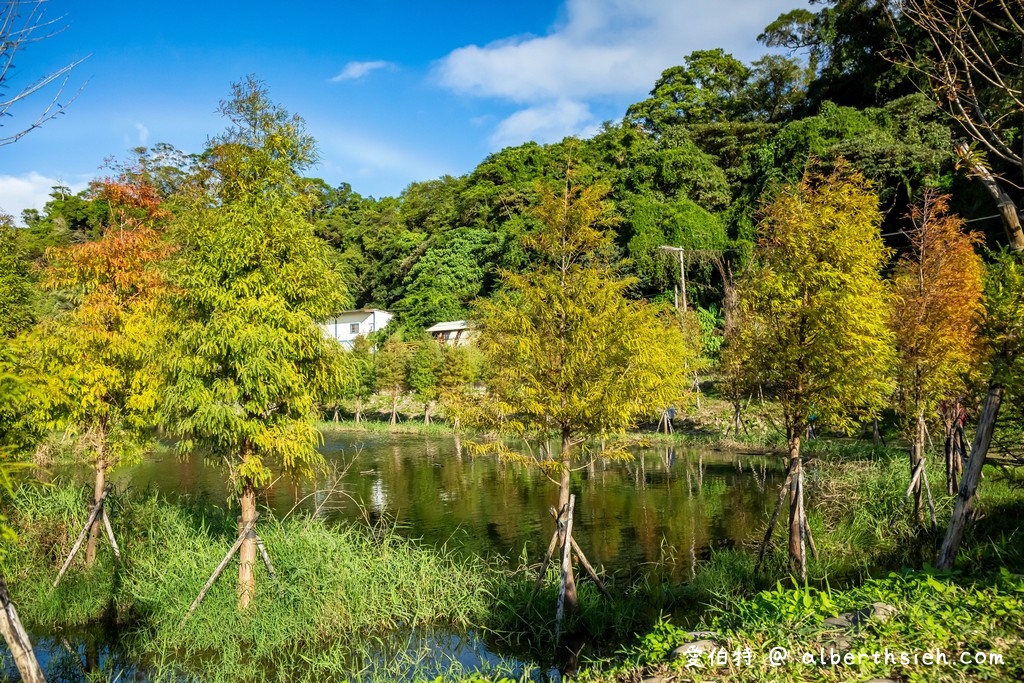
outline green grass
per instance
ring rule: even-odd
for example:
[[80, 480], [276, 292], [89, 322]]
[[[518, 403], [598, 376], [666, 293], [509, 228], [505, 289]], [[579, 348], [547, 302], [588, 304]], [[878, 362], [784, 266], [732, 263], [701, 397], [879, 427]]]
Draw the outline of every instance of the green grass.
[[[997, 681], [1021, 680], [1024, 675], [1024, 578], [1004, 571], [979, 579], [967, 579], [960, 575], [938, 575], [927, 572], [892, 573], [844, 591], [779, 586], [731, 604], [727, 610], [717, 609], [696, 627], [716, 633], [716, 640], [728, 653], [751, 651], [750, 664], [741, 659], [723, 667], [712, 667], [706, 658], [702, 669], [687, 668], [687, 658], [670, 659], [671, 650], [692, 641], [685, 629], [664, 620], [625, 651], [615, 664], [593, 663], [579, 678], [588, 681], [633, 681], [644, 675], [676, 676], [688, 681], [696, 673], [704, 681], [841, 681], [889, 678], [907, 681], [949, 682], [990, 680]], [[850, 632], [831, 629], [822, 620], [864, 608], [880, 601], [895, 608], [895, 614], [887, 621], [872, 620]], [[866, 655], [851, 664], [822, 666], [801, 661], [806, 653], [817, 657], [824, 651], [830, 658], [832, 650]], [[913, 659], [913, 654], [941, 651], [957, 662], [950, 666], [933, 666]], [[995, 653], [1004, 657], [1002, 663], [959, 663], [959, 654], [963, 653]], [[785, 648], [791, 658], [782, 666], [771, 666], [767, 656], [771, 648]], [[909, 661], [885, 661], [885, 651], [908, 654]], [[877, 652], [881, 655], [876, 663], [871, 655]]]
[[[696, 579], [684, 586], [666, 588], [667, 604], [685, 604], [686, 599], [702, 606], [689, 612], [677, 609], [616, 655], [595, 658], [580, 679], [599, 681], [635, 681], [646, 675], [676, 676], [678, 680], [737, 681], [839, 681], [889, 677], [903, 681], [1020, 680], [1024, 673], [1024, 567], [1020, 522], [1024, 515], [1020, 474], [988, 465], [977, 506], [978, 519], [968, 528], [955, 573], [937, 574], [931, 568], [953, 505], [932, 460], [938, 529], [916, 523], [911, 504], [902, 500], [910, 473], [906, 453], [897, 448], [871, 449], [854, 443], [822, 441], [807, 460], [806, 481], [811, 523], [820, 553], [819, 561], [809, 560], [807, 586], [797, 587], [787, 573], [785, 514], [776, 530], [774, 548], [761, 572], [754, 572], [754, 547], [716, 552], [698, 568]], [[832, 645], [835, 634], [822, 634], [822, 619], [862, 608], [878, 601], [894, 605], [899, 613], [890, 623], [870, 626], [849, 639], [850, 651], [869, 653], [890, 649], [910, 652], [940, 649], [948, 653], [978, 650], [1002, 653], [1005, 663], [940, 668], [917, 664], [889, 666], [864, 663], [855, 667], [767, 666], [764, 659], [771, 646], [815, 653]], [[695, 672], [682, 661], [668, 662], [668, 652], [687, 641], [689, 630], [714, 630], [729, 651], [750, 647], [755, 665]]]
[[259, 530], [280, 577], [273, 582], [259, 564], [257, 592], [253, 607], [242, 613], [236, 609], [234, 565], [227, 570], [189, 621], [178, 627], [189, 605], [234, 539], [234, 523], [220, 510], [207, 505], [173, 505], [153, 495], [114, 496], [111, 504], [114, 530], [122, 547], [123, 563], [116, 563], [105, 546], [95, 567], [86, 571], [78, 559], [57, 589], [50, 588], [60, 563], [85, 519], [85, 489], [59, 486], [18, 490], [10, 517], [21, 538], [4, 560], [4, 569], [23, 620], [38, 631], [48, 632], [105, 622], [118, 624], [130, 658], [171, 679], [179, 675], [202, 680], [319, 680], [344, 678], [357, 671], [372, 679], [375, 670], [393, 673], [416, 665], [401, 639], [430, 628], [467, 629], [487, 622], [493, 590], [502, 573], [484, 561], [461, 558], [446, 549], [423, 548], [388, 529], [330, 528], [312, 519], [293, 518], [282, 524], [273, 519], [260, 520]]
[[364, 419], [358, 423], [353, 420], [324, 421], [317, 424], [317, 428], [322, 432], [354, 432], [380, 434], [392, 433], [397, 434], [445, 435], [456, 434], [454, 427], [439, 419], [425, 425], [422, 421], [402, 421], [392, 426], [388, 420]]
[[[259, 564], [255, 608], [241, 614], [235, 609], [234, 566], [230, 567], [192, 619], [179, 629], [181, 616], [235, 537], [234, 514], [205, 502], [183, 499], [175, 504], [145, 492], [118, 493], [109, 501], [115, 528], [124, 550], [124, 561], [116, 564], [104, 545], [97, 566], [86, 572], [77, 561], [56, 591], [49, 586], [85, 518], [86, 488], [57, 486], [20, 489], [8, 514], [22, 537], [3, 562], [23, 619], [43, 634], [103, 625], [119, 629], [122, 648], [111, 661], [137, 663], [156, 680], [420, 680], [499, 680], [518, 672], [512, 659], [528, 659], [544, 670], [559, 660], [553, 643], [557, 578], [553, 566], [541, 591], [533, 593], [534, 570], [524, 556], [515, 570], [502, 558], [481, 559], [404, 540], [390, 529], [334, 528], [309, 518], [261, 519], [259, 529], [282, 578], [273, 583]], [[932, 459], [939, 530], [917, 524], [903, 496], [909, 474], [906, 453], [898, 448], [878, 449], [850, 440], [816, 439], [805, 448], [807, 500], [821, 558], [810, 562], [807, 588], [782, 588], [788, 584], [785, 514], [781, 515], [772, 550], [760, 571], [754, 572], [756, 546], [714, 550], [685, 585], [662, 580], [669, 572], [650, 571], [645, 579], [610, 584], [613, 599], [603, 598], [585, 578], [578, 579], [581, 609], [564, 624], [562, 652], [585, 641], [593, 661], [588, 675], [598, 680], [633, 680], [638, 671], [659, 671], [667, 665], [654, 650], [679, 640], [687, 629], [728, 630], [730, 642], [762, 647], [778, 637], [795, 646], [813, 646], [820, 618], [879, 599], [899, 602], [901, 613], [925, 620], [919, 628], [907, 617], [872, 638], [892, 637], [894, 643], [974, 644], [986, 638], [1018, 655], [1020, 624], [1005, 615], [1020, 592], [1017, 578], [1000, 570], [1024, 571], [1020, 526], [1024, 511], [1019, 475], [987, 466], [976, 520], [966, 535], [956, 576], [933, 576], [928, 573], [952, 505]], [[483, 634], [489, 650], [509, 657], [482, 672], [439, 657], [427, 635], [460, 632]], [[778, 680], [843, 680], [794, 669]], [[965, 669], [972, 677], [935, 680], [975, 680], [995, 671]], [[770, 670], [751, 672], [752, 680], [772, 680]], [[930, 680], [923, 671], [909, 672], [904, 680]], [[865, 680], [878, 672], [866, 669], [855, 674]], [[666, 548], [664, 563], [673, 563], [674, 549]], [[928, 608], [923, 612], [910, 608], [917, 601]]]

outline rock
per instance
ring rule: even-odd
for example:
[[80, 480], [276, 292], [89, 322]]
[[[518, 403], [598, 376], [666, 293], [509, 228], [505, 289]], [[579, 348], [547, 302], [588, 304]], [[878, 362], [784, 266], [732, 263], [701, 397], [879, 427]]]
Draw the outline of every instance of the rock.
[[837, 617], [832, 617], [824, 619], [823, 624], [830, 626], [847, 629], [852, 627], [853, 625], [852, 621], [850, 620], [851, 614], [847, 613], [848, 614], [842, 614]]
[[883, 602], [876, 602], [869, 606], [854, 612], [843, 613], [835, 617], [823, 619], [823, 625], [851, 630], [859, 627], [870, 619], [883, 624], [899, 611], [894, 607]]
[[869, 620], [874, 620], [880, 623], [884, 623], [899, 611], [894, 607], [885, 603], [880, 602], [876, 602], [869, 606], [858, 611], [849, 616], [853, 626], [858, 627], [865, 622]]
[[831, 643], [831, 648], [839, 652], [846, 652], [850, 651], [851, 644], [849, 639], [845, 637], [838, 637]]
[[654, 675], [656, 676], [652, 676], [643, 678], [641, 683], [667, 683], [666, 677]]
[[718, 638], [719, 634], [715, 632], [709, 631], [693, 631], [687, 633], [688, 637], [694, 641], [697, 641], [703, 639], [709, 639], [714, 640]]
[[893, 606], [880, 602], [876, 602], [872, 604], [872, 613], [871, 617], [881, 623], [884, 623], [897, 614], [898, 610]]

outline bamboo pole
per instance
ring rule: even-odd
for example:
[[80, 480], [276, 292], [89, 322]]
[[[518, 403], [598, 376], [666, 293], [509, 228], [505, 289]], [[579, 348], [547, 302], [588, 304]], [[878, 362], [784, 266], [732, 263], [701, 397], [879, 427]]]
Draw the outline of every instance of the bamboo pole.
[[233, 555], [237, 552], [247, 535], [254, 525], [259, 516], [259, 512], [256, 512], [254, 517], [246, 523], [235, 542], [208, 580], [189, 608], [186, 614], [179, 624], [179, 627], [183, 626], [185, 622], [195, 610], [204, 598], [219, 576], [226, 567]]
[[121, 554], [113, 532], [111, 524], [109, 520], [109, 516], [104, 509], [101, 514], [107, 535], [112, 547], [115, 556], [119, 561], [121, 558]]
[[4, 577], [0, 573], [0, 621], [0, 630], [10, 650], [23, 682], [28, 683], [45, 683], [45, 679], [27, 634], [11, 601]]
[[556, 614], [556, 629], [555, 640], [556, 648], [559, 641], [564, 613], [564, 605], [568, 576], [571, 566], [571, 546], [570, 542], [572, 530], [575, 495], [570, 494], [565, 521], [565, 535], [566, 541], [562, 546], [561, 571], [560, 584]]
[[790, 486], [792, 475], [792, 466], [793, 460], [791, 459], [786, 471], [786, 477], [780, 489], [774, 510], [770, 518], [766, 532], [759, 550], [758, 557], [755, 567], [755, 572], [758, 571], [763, 560], [765, 552], [769, 544], [783, 503], [787, 492]]
[[277, 576], [266, 549], [262, 540], [258, 534], [256, 534], [256, 539], [257, 547], [262, 557], [264, 563], [272, 579], [276, 581]]
[[60, 570], [53, 584], [54, 589], [59, 583], [61, 578], [71, 563], [73, 559], [79, 550], [95, 519], [102, 507], [106, 498], [110, 491], [110, 485], [108, 484], [100, 498], [94, 505], [91, 510], [85, 525], [63, 565]]
[[607, 597], [611, 597], [609, 592], [598, 576], [596, 572], [575, 540], [570, 536], [571, 546], [581, 564], [602, 593]]

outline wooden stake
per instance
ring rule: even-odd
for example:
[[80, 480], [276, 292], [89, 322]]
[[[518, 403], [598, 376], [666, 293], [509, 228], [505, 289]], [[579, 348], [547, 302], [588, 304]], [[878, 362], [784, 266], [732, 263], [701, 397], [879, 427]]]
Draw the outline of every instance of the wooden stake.
[[971, 447], [971, 454], [962, 476], [959, 490], [954, 508], [944, 540], [937, 558], [936, 566], [940, 569], [951, 569], [957, 556], [965, 527], [973, 507], [974, 499], [1000, 408], [1004, 390], [1001, 384], [993, 383], [989, 388]]
[[104, 509], [101, 514], [107, 535], [110, 542], [116, 558], [120, 561], [121, 557], [119, 548], [114, 535], [108, 515]]
[[581, 564], [602, 593], [607, 597], [611, 597], [610, 593], [600, 579], [575, 540], [570, 537], [571, 546]]
[[265, 547], [260, 536], [256, 533], [256, 538], [257, 546], [266, 567], [272, 579], [276, 581], [277, 576]]
[[924, 467], [924, 461], [922, 458], [918, 463], [914, 470], [912, 478], [905, 493], [904, 502], [908, 501], [911, 494], [915, 489], [921, 477]]
[[933, 530], [937, 527], [937, 523], [935, 509], [933, 500], [927, 476], [927, 472], [925, 471], [923, 461], [922, 462], [922, 476], [927, 497], [930, 512], [930, 516]]
[[243, 541], [256, 522], [259, 516], [257, 511], [254, 517], [244, 526], [237, 539], [223, 559], [217, 567], [191, 605], [179, 625], [179, 629], [196, 609], [221, 573], [226, 567], [230, 560], [240, 547]]
[[806, 512], [804, 512], [804, 517], [803, 521], [806, 537], [812, 556], [816, 562], [819, 558], [818, 553], [812, 532], [806, 516]]
[[792, 458], [786, 469], [786, 478], [783, 483], [778, 496], [775, 508], [770, 518], [766, 532], [759, 550], [758, 557], [755, 567], [755, 573], [758, 571], [763, 560], [765, 552], [771, 539], [778, 517], [780, 511], [791, 482], [792, 474]]
[[538, 590], [542, 585], [546, 575], [546, 571], [557, 544], [558, 536], [558, 523], [556, 519], [556, 528], [553, 534], [539, 571], [537, 579], [535, 584], [534, 591]]
[[562, 547], [560, 586], [556, 614], [556, 629], [555, 646], [559, 642], [564, 611], [564, 605], [568, 576], [571, 565], [571, 546], [570, 542], [572, 530], [575, 495], [570, 494], [565, 521], [565, 535], [566, 541]]
[[52, 586], [55, 587], [59, 584], [61, 578], [71, 563], [81, 546], [93, 523], [97, 515], [101, 510], [105, 500], [110, 491], [110, 485], [108, 484], [100, 498], [94, 505], [90, 513], [83, 529], [58, 574]]
[[28, 683], [45, 683], [45, 679], [27, 634], [10, 599], [4, 577], [0, 573], [0, 630], [10, 650], [23, 682]]
[[800, 556], [798, 566], [801, 581], [805, 583], [807, 579], [806, 564], [805, 535], [807, 528], [803, 499], [803, 469], [801, 467], [797, 474], [796, 488], [797, 496], [797, 506], [800, 517], [800, 523], [799, 527], [800, 535]]

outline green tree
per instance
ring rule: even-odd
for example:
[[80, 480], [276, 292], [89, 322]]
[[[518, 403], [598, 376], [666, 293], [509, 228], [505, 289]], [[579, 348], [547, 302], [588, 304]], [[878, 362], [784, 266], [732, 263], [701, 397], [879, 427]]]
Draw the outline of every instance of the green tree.
[[[207, 189], [190, 197], [173, 226], [178, 249], [169, 272], [175, 287], [171, 299], [175, 328], [172, 355], [167, 365], [169, 385], [162, 407], [163, 423], [181, 437], [179, 452], [200, 451], [226, 464], [230, 481], [241, 505], [241, 526], [255, 521], [257, 491], [273, 480], [272, 464], [296, 476], [310, 476], [322, 463], [315, 425], [317, 402], [336, 394], [344, 373], [344, 354], [338, 345], [325, 338], [317, 322], [347, 305], [344, 286], [332, 263], [328, 246], [315, 236], [307, 194], [300, 191], [300, 171], [315, 160], [315, 142], [305, 133], [303, 121], [270, 101], [265, 85], [252, 77], [233, 86], [232, 98], [221, 103], [218, 111], [229, 120], [229, 129], [208, 148], [198, 185]], [[247, 607], [254, 595], [256, 540], [250, 536], [241, 545], [238, 588], [240, 609]]]
[[398, 420], [398, 402], [401, 396], [408, 390], [409, 368], [411, 353], [409, 345], [401, 340], [397, 335], [393, 335], [379, 348], [375, 355], [375, 384], [377, 391], [386, 392], [391, 398], [391, 414], [390, 421], [392, 425], [397, 424]]
[[[564, 511], [568, 503], [572, 462], [588, 454], [587, 439], [619, 432], [681, 398], [689, 379], [683, 363], [691, 354], [673, 317], [666, 311], [625, 297], [635, 281], [621, 276], [611, 262], [613, 233], [606, 229], [612, 222], [611, 205], [603, 200], [608, 185], [577, 186], [568, 177], [561, 191], [540, 185], [541, 202], [535, 213], [543, 228], [522, 238], [533, 265], [523, 273], [503, 272], [503, 289], [492, 299], [480, 303], [477, 315], [480, 327], [479, 346], [485, 363], [486, 400], [469, 417], [479, 425], [528, 439], [555, 432], [561, 440], [560, 457], [539, 463], [559, 480], [558, 508]], [[569, 609], [576, 608], [575, 578], [569, 571], [566, 598]], [[601, 452], [608, 457], [626, 457], [626, 452], [613, 449]], [[524, 459], [499, 446], [494, 446], [503, 457]], [[559, 538], [564, 549], [568, 541], [564, 533]]]
[[375, 367], [372, 343], [364, 336], [360, 336], [354, 341], [349, 363], [352, 381], [348, 384], [352, 396], [355, 402], [354, 420], [358, 423], [362, 421], [364, 403], [373, 395], [375, 387]]
[[444, 361], [444, 356], [440, 344], [431, 338], [421, 340], [414, 344], [412, 352], [409, 358], [407, 383], [409, 387], [424, 404], [424, 424], [430, 424], [430, 412], [439, 394], [439, 377]]
[[672, 67], [664, 71], [652, 90], [648, 99], [633, 105], [626, 111], [626, 118], [657, 134], [665, 133], [671, 126], [682, 123], [704, 123], [726, 120], [734, 116], [739, 100], [738, 96], [750, 75], [749, 69], [734, 57], [717, 48], [712, 50], [700, 50], [690, 53], [684, 60], [684, 65]]
[[[785, 186], [766, 209], [753, 263], [738, 285], [743, 325], [735, 341], [737, 357], [747, 359], [761, 384], [779, 400], [783, 411], [789, 455], [786, 485], [790, 492], [789, 554], [800, 579], [806, 579], [805, 541], [807, 534], [800, 449], [801, 437], [811, 420], [847, 431], [856, 425], [855, 417], [879, 408], [892, 389], [889, 374], [894, 357], [885, 286], [879, 272], [890, 256], [879, 235], [881, 216], [876, 198], [861, 174], [841, 167], [827, 176], [806, 175], [799, 184]], [[774, 514], [765, 539], [769, 539], [775, 519]]]
[[9, 217], [0, 215], [0, 338], [10, 337], [31, 325], [35, 319], [34, 302], [35, 298], [35, 288], [28, 261], [18, 240], [18, 234]]

